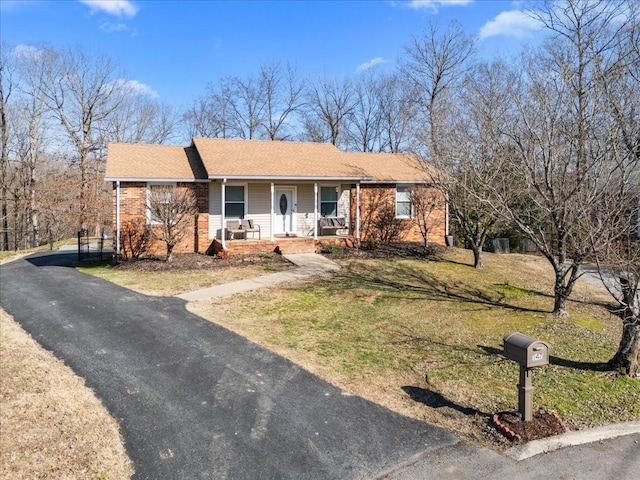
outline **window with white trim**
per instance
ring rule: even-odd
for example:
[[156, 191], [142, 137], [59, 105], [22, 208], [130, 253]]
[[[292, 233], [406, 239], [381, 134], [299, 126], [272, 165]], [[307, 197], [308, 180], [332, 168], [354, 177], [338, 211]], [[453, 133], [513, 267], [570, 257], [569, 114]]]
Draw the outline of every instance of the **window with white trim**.
[[396, 218], [411, 218], [411, 190], [409, 186], [396, 186]]
[[227, 185], [225, 192], [225, 217], [233, 219], [242, 219], [245, 217], [246, 209], [246, 191], [244, 185]]
[[147, 224], [158, 224], [162, 222], [152, 214], [150, 207], [151, 196], [154, 195], [154, 201], [162, 201], [162, 198], [158, 198], [161, 194], [166, 196], [165, 203], [168, 205], [171, 201], [171, 193], [176, 187], [176, 183], [147, 183], [147, 206], [146, 210], [147, 216]]
[[320, 215], [323, 217], [338, 217], [338, 186], [320, 186]]

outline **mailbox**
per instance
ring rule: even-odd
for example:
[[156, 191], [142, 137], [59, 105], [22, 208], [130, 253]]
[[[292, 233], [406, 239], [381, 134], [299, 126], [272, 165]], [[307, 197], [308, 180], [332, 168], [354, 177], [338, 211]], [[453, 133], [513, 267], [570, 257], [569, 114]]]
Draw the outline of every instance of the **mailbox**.
[[517, 332], [512, 332], [503, 337], [504, 347], [503, 353], [505, 357], [516, 362], [526, 369], [530, 368], [542, 366], [549, 364], [549, 348], [547, 344], [543, 342]]

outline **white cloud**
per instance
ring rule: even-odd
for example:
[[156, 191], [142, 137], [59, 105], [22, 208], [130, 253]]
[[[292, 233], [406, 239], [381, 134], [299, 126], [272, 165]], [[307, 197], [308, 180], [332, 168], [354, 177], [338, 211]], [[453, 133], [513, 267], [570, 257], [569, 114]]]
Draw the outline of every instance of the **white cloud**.
[[465, 5], [469, 4], [473, 2], [473, 0], [412, 0], [408, 3], [408, 7], [414, 9], [428, 9], [434, 12], [438, 12], [438, 7], [452, 5]]
[[38, 60], [42, 56], [43, 52], [42, 50], [32, 45], [24, 44], [18, 44], [12, 51], [12, 55], [15, 57], [24, 59], [29, 60]]
[[149, 86], [136, 80], [117, 79], [115, 83], [117, 87], [125, 88], [131, 96], [142, 95], [148, 96], [154, 98], [159, 97], [159, 94]]
[[359, 65], [356, 69], [358, 72], [367, 70], [377, 65], [388, 62], [389, 61], [381, 57], [376, 57], [372, 59]]
[[91, 14], [98, 12], [102, 12], [114, 16], [131, 18], [135, 16], [139, 9], [129, 0], [78, 0], [82, 3], [89, 6]]
[[127, 25], [123, 23], [116, 23], [105, 21], [103, 21], [100, 25], [99, 29], [107, 33], [126, 33], [128, 32], [131, 37], [137, 36], [137, 30], [132, 28]]
[[482, 39], [494, 36], [501, 36], [512, 37], [520, 39], [530, 37], [533, 31], [539, 30], [541, 26], [538, 21], [526, 14], [526, 12], [519, 10], [503, 11], [492, 20], [488, 22], [480, 29], [479, 38]]

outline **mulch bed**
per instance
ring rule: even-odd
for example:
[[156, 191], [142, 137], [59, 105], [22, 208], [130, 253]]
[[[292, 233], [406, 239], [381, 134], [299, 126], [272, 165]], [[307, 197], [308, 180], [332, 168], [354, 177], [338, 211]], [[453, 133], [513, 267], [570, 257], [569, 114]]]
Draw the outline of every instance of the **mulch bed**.
[[[115, 268], [128, 271], [176, 271], [204, 269], [208, 270], [242, 266], [247, 265], [263, 265], [287, 263], [283, 256], [275, 253], [248, 255], [234, 254], [225, 259], [202, 254], [174, 254], [171, 262], [166, 262], [164, 256], [143, 258], [122, 261], [113, 267]], [[437, 245], [431, 246], [426, 250], [420, 243], [407, 243], [392, 245], [381, 245], [372, 249], [341, 248], [327, 252], [320, 252], [328, 258], [336, 260], [354, 258], [422, 258], [434, 256], [442, 252], [444, 248]]]
[[492, 420], [495, 427], [500, 433], [510, 440], [517, 441], [530, 441], [557, 435], [567, 431], [567, 427], [565, 423], [555, 412], [545, 410], [533, 412], [532, 420], [527, 422], [520, 420], [520, 416], [515, 412], [501, 412], [494, 415]]
[[220, 259], [214, 256], [210, 256], [202, 254], [174, 254], [171, 262], [166, 262], [164, 257], [150, 257], [132, 260], [122, 261], [113, 267], [117, 269], [128, 271], [169, 271], [202, 270], [223, 269], [233, 267], [252, 265], [268, 265], [288, 263], [281, 255], [274, 254], [264, 255], [232, 255], [225, 259]]

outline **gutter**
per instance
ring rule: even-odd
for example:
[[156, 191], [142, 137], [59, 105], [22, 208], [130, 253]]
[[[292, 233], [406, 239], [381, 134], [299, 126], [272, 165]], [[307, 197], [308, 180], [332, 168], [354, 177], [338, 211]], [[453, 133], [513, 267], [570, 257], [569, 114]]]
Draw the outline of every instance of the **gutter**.
[[254, 180], [275, 181], [318, 181], [322, 182], [329, 181], [357, 182], [362, 181], [369, 181], [374, 182], [373, 177], [360, 177], [362, 176], [354, 177], [332, 176], [323, 177], [307, 176], [284, 176], [262, 175], [255, 176], [239, 175], [210, 175], [209, 180], [241, 180], [250, 181]]
[[120, 182], [118, 181], [127, 182], [163, 182], [172, 183], [176, 182], [185, 183], [205, 183], [209, 182], [209, 179], [180, 178], [162, 178], [140, 177], [105, 177], [103, 181]]

